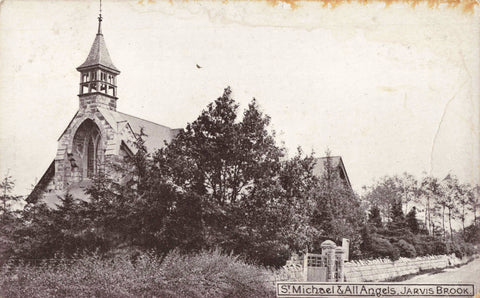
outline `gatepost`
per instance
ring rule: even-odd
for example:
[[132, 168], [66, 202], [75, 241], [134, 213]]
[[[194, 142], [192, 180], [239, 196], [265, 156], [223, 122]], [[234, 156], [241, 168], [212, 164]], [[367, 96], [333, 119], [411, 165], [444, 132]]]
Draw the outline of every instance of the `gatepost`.
[[335, 281], [335, 251], [336, 245], [333, 241], [329, 240], [325, 240], [327, 241], [322, 242], [321, 247], [322, 251], [322, 255], [325, 255], [327, 260], [326, 266], [327, 268], [327, 282], [331, 282]]
[[337, 247], [335, 250], [335, 261], [336, 265], [335, 272], [335, 281], [339, 282], [343, 282], [344, 272], [344, 264], [345, 252], [344, 248], [340, 247]]
[[345, 252], [344, 262], [348, 262], [349, 260], [349, 252], [350, 240], [347, 238], [342, 238], [342, 248], [344, 248]]

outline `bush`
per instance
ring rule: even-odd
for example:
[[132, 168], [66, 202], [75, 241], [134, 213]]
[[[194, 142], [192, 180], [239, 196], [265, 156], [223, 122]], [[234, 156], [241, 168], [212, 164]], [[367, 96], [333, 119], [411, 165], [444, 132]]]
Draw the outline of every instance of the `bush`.
[[428, 245], [424, 242], [419, 241], [413, 244], [416, 252], [417, 257], [418, 256], [424, 256], [428, 254]]
[[416, 257], [417, 254], [416, 251], [415, 247], [411, 244], [402, 239], [403, 240], [399, 240], [395, 245], [395, 247], [397, 247], [400, 252], [400, 256], [410, 258]]
[[223, 254], [216, 250], [189, 255], [183, 255], [175, 251], [170, 253], [162, 260], [158, 257], [147, 254], [142, 254], [133, 262], [127, 257], [119, 257], [112, 259], [102, 259], [96, 256], [79, 259], [72, 263], [65, 260], [56, 265], [43, 264], [39, 266], [17, 265], [9, 268], [5, 265], [0, 273], [0, 296], [7, 297], [154, 297], [274, 297], [274, 288], [265, 282], [269, 273], [266, 269], [246, 263], [237, 257]]
[[448, 252], [446, 243], [439, 239], [435, 239], [434, 241], [430, 242], [429, 248], [430, 246], [429, 254], [436, 255], [440, 255], [447, 254]]
[[372, 237], [372, 245], [371, 247], [372, 251], [371, 253], [374, 258], [377, 257], [387, 257], [393, 260], [397, 260], [400, 256], [400, 254], [399, 250], [395, 247], [386, 239], [376, 236], [378, 237]]
[[465, 246], [465, 254], [468, 256], [472, 256], [475, 252], [475, 248], [473, 244], [471, 243], [466, 243], [464, 244]]

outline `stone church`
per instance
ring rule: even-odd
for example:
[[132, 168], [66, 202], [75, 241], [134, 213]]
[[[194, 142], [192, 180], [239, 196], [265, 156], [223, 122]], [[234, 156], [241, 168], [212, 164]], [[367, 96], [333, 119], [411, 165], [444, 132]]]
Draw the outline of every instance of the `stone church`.
[[87, 185], [90, 179], [111, 161], [122, 158], [135, 152], [134, 141], [142, 128], [147, 137], [145, 145], [150, 153], [164, 146], [165, 141], [170, 142], [181, 129], [174, 129], [117, 111], [117, 77], [121, 72], [113, 63], [108, 51], [101, 28], [102, 17], [99, 15], [98, 30], [86, 60], [77, 69], [80, 74], [79, 93], [79, 105], [78, 110], [59, 138], [56, 156], [45, 173], [38, 182], [27, 201], [34, 201], [40, 196], [51, 206], [59, 202], [58, 195], [62, 195], [67, 191], [73, 194], [81, 195], [83, 187]]
[[[120, 73], [119, 69], [114, 65], [108, 51], [101, 28], [102, 16], [98, 18], [98, 31], [86, 60], [77, 69], [80, 74], [79, 93], [79, 105], [78, 110], [59, 138], [56, 156], [27, 199], [27, 202], [35, 202], [40, 198], [46, 202], [48, 206], [53, 207], [60, 203], [59, 196], [63, 196], [67, 191], [75, 197], [85, 197], [84, 188], [88, 185], [91, 178], [100, 171], [109, 172], [105, 168], [111, 161], [122, 160], [125, 156], [132, 155], [135, 151], [134, 142], [141, 129], [148, 136], [145, 141], [145, 145], [150, 153], [163, 147], [165, 143], [171, 141], [181, 129], [174, 129], [117, 111], [117, 77]], [[331, 163], [347, 186], [351, 188], [350, 182], [341, 157], [331, 157]], [[325, 157], [319, 159], [313, 171], [319, 176], [323, 174]]]

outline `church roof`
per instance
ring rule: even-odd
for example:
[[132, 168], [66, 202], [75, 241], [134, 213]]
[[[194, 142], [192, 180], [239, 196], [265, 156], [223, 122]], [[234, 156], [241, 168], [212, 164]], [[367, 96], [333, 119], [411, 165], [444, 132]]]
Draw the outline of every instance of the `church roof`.
[[128, 123], [135, 134], [139, 135], [142, 128], [145, 135], [145, 145], [149, 153], [152, 153], [156, 150], [165, 147], [165, 141], [170, 142], [178, 133], [182, 129], [172, 129], [166, 126], [162, 125], [143, 119], [130, 115], [123, 113], [102, 108], [97, 108], [105, 117], [107, 121], [116, 123], [111, 123], [109, 124], [117, 126], [117, 123], [121, 123], [124, 122]]
[[350, 182], [344, 165], [341, 156], [332, 156], [328, 157], [321, 157], [316, 159], [316, 163], [313, 169], [313, 173], [318, 177], [322, 177], [324, 175], [326, 168], [325, 162], [329, 159], [332, 168], [337, 169], [341, 172], [340, 177], [345, 180], [345, 181], [350, 188], [351, 188], [351, 184]]
[[96, 36], [89, 53], [87, 58], [84, 63], [79, 66], [76, 70], [81, 70], [86, 68], [98, 66], [103, 66], [117, 74], [121, 72], [114, 66], [114, 65], [111, 59], [102, 33], [98, 32]]
[[145, 140], [145, 145], [148, 151], [152, 152], [165, 146], [165, 141], [169, 142], [183, 129], [172, 129], [168, 127], [146, 120], [130, 115], [119, 112], [116, 112], [120, 115], [129, 123], [133, 130], [136, 134], [140, 134], [141, 128], [146, 135]]

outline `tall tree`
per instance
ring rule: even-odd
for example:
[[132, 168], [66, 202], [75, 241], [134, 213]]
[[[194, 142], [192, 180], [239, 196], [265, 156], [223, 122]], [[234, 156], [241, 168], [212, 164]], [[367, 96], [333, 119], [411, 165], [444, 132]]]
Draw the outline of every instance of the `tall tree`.
[[316, 212], [314, 216], [314, 224], [324, 237], [338, 241], [343, 237], [351, 239], [351, 245], [355, 251], [359, 251], [361, 239], [360, 234], [360, 230], [365, 221], [365, 217], [366, 211], [360, 203], [360, 200], [350, 187], [341, 179], [337, 167], [333, 165], [331, 155], [327, 149], [324, 161], [324, 170], [319, 182], [317, 193], [317, 203]]
[[375, 205], [373, 206], [372, 206], [369, 213], [368, 222], [372, 224], [376, 228], [381, 230], [383, 227], [382, 218], [380, 213], [380, 209]]
[[390, 214], [389, 230], [399, 230], [404, 228], [405, 226], [405, 217], [403, 212], [401, 199], [396, 199], [396, 200], [392, 202]]
[[417, 234], [419, 231], [419, 224], [418, 224], [416, 208], [417, 207], [413, 206], [406, 216], [406, 222], [408, 227], [412, 233]]
[[398, 191], [405, 209], [404, 213], [406, 214], [408, 211], [408, 204], [413, 201], [415, 201], [417, 196], [418, 190], [417, 181], [414, 176], [408, 173], [404, 172], [401, 176], [396, 176], [394, 177], [396, 181], [397, 185], [397, 191]]
[[471, 203], [474, 199], [474, 189], [471, 185], [467, 184], [460, 184], [458, 187], [459, 194], [458, 209], [457, 207], [458, 213], [458, 215], [462, 223], [462, 233], [465, 238], [465, 222], [467, 218], [468, 212], [472, 210], [472, 205]]
[[[241, 119], [237, 119], [238, 105], [232, 98], [230, 88], [226, 88], [222, 96], [207, 106], [196, 120], [191, 123], [165, 148], [157, 152], [154, 159], [176, 192], [176, 201], [188, 196], [197, 207], [192, 215], [198, 222], [206, 246], [219, 246], [235, 252], [254, 255], [254, 251], [263, 252], [265, 261], [269, 252], [266, 245], [279, 242], [279, 246], [291, 244], [280, 232], [290, 230], [293, 219], [298, 218], [295, 205], [306, 200], [306, 196], [292, 190], [291, 184], [303, 183], [297, 176], [292, 180], [286, 179], [289, 171], [302, 171], [300, 177], [308, 177], [304, 183], [310, 184], [311, 168], [308, 161], [302, 167], [302, 159], [292, 160], [295, 165], [282, 163], [284, 156], [284, 149], [276, 145], [274, 134], [268, 128], [271, 119], [261, 112], [255, 99], [249, 104]], [[178, 202], [174, 202], [173, 209], [178, 209]], [[175, 212], [174, 218], [178, 219], [179, 213]]]
[[477, 226], [478, 225], [477, 218], [477, 211], [480, 206], [480, 187], [477, 183], [471, 190], [471, 193], [468, 201], [471, 209], [470, 209], [473, 213], [474, 220], [473, 225]]
[[427, 229], [433, 235], [434, 217], [436, 214], [435, 210], [437, 210], [436, 205], [440, 200], [443, 194], [442, 188], [437, 178], [430, 176], [426, 176], [421, 180], [420, 193], [419, 191], [421, 197], [425, 198], [425, 221]]
[[[449, 174], [442, 182], [443, 182], [444, 195], [440, 202], [442, 205], [443, 210], [447, 209], [448, 213], [448, 219], [450, 235], [450, 239], [453, 243], [453, 238], [452, 219], [454, 219], [457, 212], [457, 203], [459, 203], [459, 199], [461, 196], [461, 192], [458, 180], [455, 176]], [[445, 212], [443, 211], [443, 217]], [[445, 225], [444, 228], [445, 231]]]
[[382, 217], [390, 219], [390, 215], [391, 207], [394, 202], [400, 201], [401, 203], [403, 192], [399, 189], [398, 177], [394, 176], [384, 176], [372, 186], [363, 188], [367, 191], [366, 192], [363, 198], [371, 204], [377, 206], [380, 210]]
[[12, 195], [12, 192], [14, 188], [15, 184], [15, 182], [10, 175], [6, 174], [4, 178], [1, 180], [0, 185], [1, 197], [0, 210], [1, 214], [7, 213], [11, 211], [12, 205], [13, 204], [21, 199], [21, 196]]

